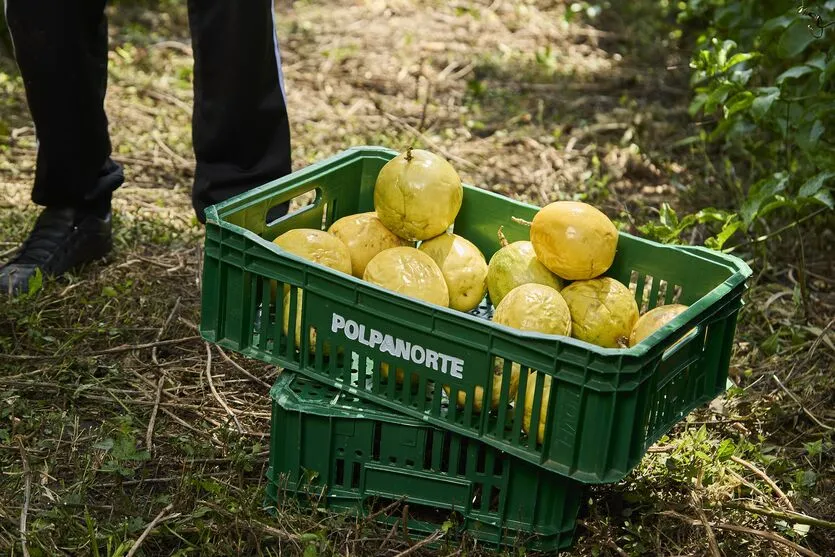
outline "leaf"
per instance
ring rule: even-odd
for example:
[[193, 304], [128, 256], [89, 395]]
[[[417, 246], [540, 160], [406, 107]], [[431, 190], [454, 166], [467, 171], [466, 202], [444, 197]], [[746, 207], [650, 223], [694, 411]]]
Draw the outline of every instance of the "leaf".
[[740, 86], [743, 86], [747, 84], [754, 72], [753, 68], [746, 69], [739, 69], [732, 72], [729, 79], [733, 83]]
[[776, 78], [776, 83], [780, 84], [787, 79], [797, 78], [815, 71], [812, 67], [804, 65], [797, 65], [799, 66], [794, 66], [781, 74]]
[[38, 292], [42, 288], [43, 284], [43, 275], [41, 269], [38, 267], [36, 267], [33, 276], [29, 278], [28, 285], [27, 295], [29, 296], [33, 295]]
[[722, 71], [726, 71], [736, 65], [741, 63], [758, 57], [761, 54], [754, 52], [749, 52], [747, 53], [738, 53], [732, 56], [722, 67]]
[[809, 457], [812, 458], [822, 453], [822, 440], [820, 439], [816, 441], [804, 443], [804, 448], [807, 452]]
[[801, 483], [806, 487], [814, 487], [817, 481], [817, 475], [815, 471], [811, 470], [803, 470], [801, 478]]
[[805, 65], [818, 69], [823, 72], [826, 68], [826, 54], [822, 52], [805, 61]]
[[678, 219], [675, 210], [671, 207], [669, 203], [663, 202], [659, 212], [659, 220], [663, 225], [675, 227], [678, 223]]
[[729, 67], [727, 59], [727, 56], [729, 52], [737, 47], [737, 43], [732, 40], [726, 39], [716, 53], [716, 58], [720, 71], [724, 71], [725, 68]]
[[132, 539], [131, 541], [126, 541], [121, 543], [114, 551], [109, 557], [123, 557], [130, 549], [133, 543]]
[[706, 114], [712, 113], [720, 103], [724, 103], [724, 102], [732, 91], [734, 87], [731, 83], [722, 83], [709, 94], [705, 102], [704, 110]]
[[765, 31], [770, 31], [780, 29], [784, 29], [792, 23], [795, 18], [791, 16], [787, 15], [783, 15], [778, 17], [773, 18], [765, 22], [762, 28]]
[[815, 36], [808, 30], [806, 21], [799, 19], [795, 19], [795, 21], [785, 29], [781, 35], [777, 45], [777, 52], [780, 57], [785, 58], [791, 58], [796, 56], [803, 52], [809, 44], [816, 40]]
[[727, 212], [722, 210], [718, 210], [714, 208], [706, 208], [697, 212], [695, 215], [697, 222], [702, 224], [717, 221], [722, 222], [728, 220], [729, 216]]
[[105, 286], [102, 290], [102, 295], [109, 298], [115, 298], [118, 294], [115, 288], [114, 288], [110, 286]]
[[696, 115], [700, 111], [704, 105], [707, 99], [707, 95], [703, 94], [698, 94], [694, 96], [692, 101], [688, 107], [688, 113], [691, 117]]
[[724, 106], [724, 114], [726, 119], [741, 111], [745, 110], [751, 106], [755, 98], [753, 94], [749, 91], [744, 91], [733, 96]]
[[663, 243], [670, 243], [675, 241], [674, 235], [669, 227], [657, 224], [653, 222], [648, 222], [639, 226], [638, 229], [646, 238]]
[[716, 250], [721, 250], [725, 244], [733, 235], [736, 232], [743, 226], [743, 222], [739, 220], [732, 220], [724, 225], [721, 231], [713, 238], [708, 238], [705, 242], [706, 247]]
[[774, 355], [778, 351], [779, 347], [779, 336], [776, 332], [761, 343], [760, 348], [765, 354], [769, 356]]
[[825, 130], [825, 127], [819, 119], [814, 122], [808, 137], [810, 145], [815, 145]]
[[833, 197], [833, 192], [829, 189], [819, 191], [813, 197], [814, 199], [822, 203], [831, 209], [835, 209], [835, 197]]
[[825, 130], [823, 123], [819, 120], [812, 121], [807, 119], [795, 132], [795, 140], [798, 147], [810, 153], [816, 150], [821, 136]]
[[782, 173], [778, 173], [769, 178], [760, 181], [749, 191], [748, 196], [740, 209], [740, 212], [746, 225], [750, 225], [757, 216], [760, 208], [765, 202], [778, 193], [784, 191], [788, 181], [788, 176]]
[[729, 459], [734, 453], [736, 449], [734, 442], [730, 439], [724, 439], [720, 444], [717, 450], [717, 459], [720, 461], [724, 461]]
[[219, 494], [222, 490], [222, 486], [216, 481], [210, 478], [197, 482], [199, 486], [208, 493], [215, 495]]
[[[794, 285], [794, 290], [792, 290], [792, 302], [794, 302], [794, 307], [799, 308], [803, 302], [800, 291], [800, 287], [799, 283]], [[792, 346], [797, 346], [798, 342], [793, 329], [792, 332]]]
[[792, 529], [798, 534], [802, 537], [806, 536], [810, 530], [810, 525], [797, 523], [792, 525]]
[[711, 54], [709, 50], [704, 49], [699, 51], [697, 56], [692, 64], [697, 69], [705, 70], [711, 66]]
[[135, 440], [129, 437], [120, 437], [118, 443], [115, 444], [111, 453], [113, 457], [119, 460], [138, 461], [150, 460], [150, 453], [146, 450], [137, 451]]
[[150, 460], [151, 456], [148, 450], [141, 450], [133, 453], [129, 458], [129, 460], [140, 461], [145, 461]]
[[751, 108], [752, 116], [757, 120], [761, 120], [769, 110], [774, 102], [780, 97], [780, 89], [776, 87], [768, 87], [760, 90], [760, 94], [753, 100]]
[[774, 199], [761, 206], [757, 211], [756, 218], [762, 218], [775, 210], [786, 207], [793, 207], [797, 204], [794, 199], [789, 199], [783, 196], [776, 196]]
[[138, 516], [134, 516], [128, 520], [127, 525], [127, 532], [138, 532], [143, 530], [146, 526], [145, 522], [142, 518]]
[[114, 444], [114, 440], [111, 438], [107, 438], [93, 445], [93, 448], [107, 451], [113, 448]]

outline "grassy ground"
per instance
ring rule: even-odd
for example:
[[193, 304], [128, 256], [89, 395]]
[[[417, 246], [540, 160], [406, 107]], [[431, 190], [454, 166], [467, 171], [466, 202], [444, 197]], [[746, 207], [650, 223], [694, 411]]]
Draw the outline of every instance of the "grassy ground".
[[[122, 3], [113, 10], [108, 109], [116, 155], [126, 165], [127, 183], [115, 196], [116, 248], [110, 259], [60, 281], [47, 281], [36, 294], [0, 305], [0, 554], [37, 555], [302, 554], [381, 555], [433, 553], [368, 522], [320, 512], [308, 515], [284, 500], [273, 518], [262, 509], [269, 436], [268, 388], [276, 376], [273, 369], [204, 344], [197, 335], [201, 230], [192, 216], [188, 193], [193, 171], [190, 131], [191, 63], [185, 15], [180, 3], [164, 2], [155, 9]], [[652, 11], [653, 2], [620, 3], [591, 20], [561, 2], [415, 2], [411, 0], [374, 0], [339, 3], [306, 0], [278, 7], [294, 141], [296, 169], [355, 144], [379, 144], [399, 148], [412, 141], [448, 156], [467, 182], [540, 204], [565, 197], [593, 201], [629, 230], [653, 217], [663, 199], [683, 210], [706, 203], [717, 205], [729, 154], [695, 145], [675, 147], [701, 125], [687, 118], [687, 58]], [[832, 235], [818, 221], [739, 249], [756, 271], [743, 311], [730, 373], [737, 386], [706, 408], [694, 412], [651, 450], [639, 467], [620, 484], [593, 488], [583, 506], [575, 546], [567, 555], [832, 555], [835, 551], [835, 482], [832, 435], [835, 424], [835, 351]], [[23, 238], [37, 213], [28, 200], [36, 146], [20, 80], [6, 59], [0, 79], [0, 260]], [[472, 541], [447, 540], [438, 551], [447, 554], [490, 554]]]

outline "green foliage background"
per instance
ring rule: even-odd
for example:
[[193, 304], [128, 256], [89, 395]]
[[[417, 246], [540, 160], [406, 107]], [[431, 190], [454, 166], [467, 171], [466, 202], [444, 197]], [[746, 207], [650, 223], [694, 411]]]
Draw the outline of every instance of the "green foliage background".
[[719, 205], [680, 218], [668, 205], [662, 209], [659, 222], [647, 224], [642, 231], [662, 241], [678, 241], [681, 234], [694, 225], [707, 225], [715, 233], [704, 243], [721, 250], [737, 232], [755, 236], [783, 226], [791, 226], [821, 215], [829, 222], [835, 202], [832, 191], [835, 174], [835, 2], [788, 2], [776, 0], [689, 0], [673, 7], [680, 27], [696, 32], [695, 48], [690, 63], [693, 98], [688, 111], [695, 118], [701, 117], [710, 122], [697, 135], [684, 139], [679, 145], [691, 144], [722, 153], [726, 158], [720, 195], [711, 196]]

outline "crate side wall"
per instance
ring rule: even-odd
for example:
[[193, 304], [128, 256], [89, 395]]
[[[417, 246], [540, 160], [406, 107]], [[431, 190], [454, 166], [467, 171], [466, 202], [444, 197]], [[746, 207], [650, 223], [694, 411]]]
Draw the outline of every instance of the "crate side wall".
[[[583, 484], [545, 471], [534, 465], [511, 458], [483, 443], [423, 424], [409, 425], [366, 417], [367, 405], [354, 403], [344, 394], [338, 396], [341, 416], [328, 412], [326, 398], [332, 394], [321, 388], [318, 401], [314, 390], [305, 390], [306, 401], [297, 395], [290, 409], [281, 407], [286, 398], [277, 393], [273, 398], [275, 422], [271, 446], [269, 483], [286, 486], [288, 491], [317, 498], [324, 497], [325, 502], [354, 500], [358, 509], [378, 498], [390, 502], [404, 496], [408, 505], [436, 509], [440, 525], [452, 513], [462, 521], [463, 530], [492, 544], [511, 544], [519, 538], [534, 535], [542, 549], [557, 549], [571, 542], [583, 494]], [[312, 436], [318, 443], [308, 443], [310, 450], [285, 450]], [[384, 408], [373, 408], [373, 416], [388, 413]], [[267, 492], [276, 499], [280, 490], [272, 488]], [[349, 410], [354, 404], [360, 408], [353, 417]], [[295, 376], [294, 382], [310, 382], [302, 376]], [[331, 440], [328, 451], [323, 447], [325, 438]]]

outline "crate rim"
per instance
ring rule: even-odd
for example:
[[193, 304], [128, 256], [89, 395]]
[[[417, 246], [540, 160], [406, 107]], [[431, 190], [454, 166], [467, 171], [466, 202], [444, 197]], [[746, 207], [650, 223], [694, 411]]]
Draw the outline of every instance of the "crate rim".
[[[693, 326], [704, 317], [703, 313], [727, 294], [745, 283], [752, 274], [752, 269], [747, 263], [738, 257], [701, 246], [665, 244], [619, 230], [618, 234], [631, 240], [670, 250], [685, 252], [690, 256], [721, 264], [733, 271], [729, 277], [701, 297], [685, 310], [634, 347], [624, 348], [606, 348], [568, 336], [527, 331], [523, 331], [447, 307], [440, 306], [385, 289], [353, 276], [301, 257], [283, 249], [248, 229], [223, 220], [223, 213], [230, 208], [242, 209], [260, 200], [261, 195], [277, 189], [287, 183], [307, 177], [327, 166], [347, 164], [371, 156], [396, 156], [400, 152], [390, 148], [379, 146], [357, 146], [341, 151], [279, 178], [270, 181], [224, 201], [205, 208], [206, 226], [212, 225], [241, 235], [279, 256], [299, 263], [306, 269], [311, 267], [352, 284], [355, 288], [380, 294], [397, 296], [409, 303], [417, 304], [429, 310], [439, 312], [453, 319], [465, 319], [499, 331], [520, 341], [533, 339], [573, 346], [601, 357], [611, 358], [615, 357], [640, 358], [659, 349], [659, 343], [675, 331]], [[463, 188], [511, 202], [525, 209], [537, 211], [542, 208], [462, 181]], [[684, 341], [672, 349], [670, 354], [688, 343]]]
[[[426, 427], [426, 422], [410, 416], [393, 412], [385, 408], [374, 408], [375, 404], [363, 399], [357, 404], [363, 405], [363, 408], [347, 408], [344, 403], [334, 404], [333, 400], [330, 404], [313, 403], [303, 404], [291, 393], [281, 394], [300, 374], [287, 370], [283, 370], [276, 379], [269, 392], [270, 400], [286, 410], [300, 411], [322, 417], [364, 419], [380, 420], [411, 427]], [[336, 400], [354, 395], [346, 391], [339, 391]], [[301, 376], [307, 381], [313, 381], [305, 376]], [[322, 383], [323, 388], [330, 386]]]

